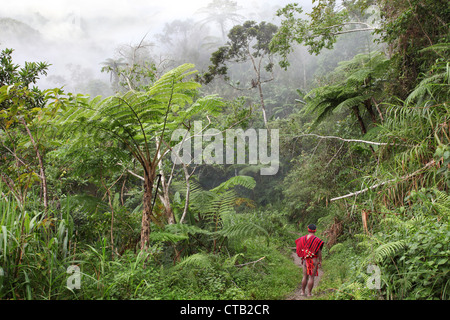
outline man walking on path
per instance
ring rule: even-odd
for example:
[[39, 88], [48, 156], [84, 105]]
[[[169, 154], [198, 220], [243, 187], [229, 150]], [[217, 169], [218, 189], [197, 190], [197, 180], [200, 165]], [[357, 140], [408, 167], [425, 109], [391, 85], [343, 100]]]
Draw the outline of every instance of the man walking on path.
[[322, 250], [324, 243], [321, 239], [315, 236], [316, 227], [313, 223], [308, 226], [308, 234], [299, 238], [295, 241], [296, 243], [296, 253], [302, 260], [303, 271], [302, 288], [301, 294], [305, 295], [306, 291], [305, 291], [308, 286], [308, 296], [312, 296], [312, 291], [314, 284], [314, 277], [318, 275], [318, 269], [322, 262]]

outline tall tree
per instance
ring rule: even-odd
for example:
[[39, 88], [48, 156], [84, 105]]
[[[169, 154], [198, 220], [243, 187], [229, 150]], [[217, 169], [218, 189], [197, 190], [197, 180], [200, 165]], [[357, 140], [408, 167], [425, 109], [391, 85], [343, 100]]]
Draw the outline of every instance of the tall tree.
[[101, 68], [101, 72], [111, 73], [110, 74], [110, 81], [112, 85], [114, 91], [118, 91], [119, 87], [119, 83], [120, 71], [122, 67], [126, 66], [125, 60], [126, 59], [122, 58], [117, 59], [109, 58], [102, 62], [103, 67]]
[[270, 46], [272, 51], [278, 53], [282, 58], [280, 65], [285, 68], [289, 67], [288, 55], [294, 48], [293, 44], [297, 43], [306, 45], [310, 53], [319, 54], [323, 48], [331, 49], [338, 39], [339, 35], [356, 32], [374, 32], [376, 28], [369, 19], [370, 15], [366, 11], [374, 1], [343, 1], [340, 5], [334, 0], [318, 0], [310, 13], [306, 13], [306, 18], [303, 18], [303, 8], [298, 6], [296, 3], [290, 4], [277, 11], [277, 16], [282, 17], [281, 25]]
[[[238, 62], [238, 63], [250, 61], [253, 72], [254, 78], [250, 80], [248, 89], [257, 88], [259, 95], [264, 124], [268, 129], [268, 119], [264, 99], [262, 84], [274, 80], [272, 55], [269, 49], [269, 44], [273, 36], [277, 32], [277, 27], [270, 23], [262, 22], [258, 24], [254, 21], [247, 21], [243, 24], [234, 26], [228, 34], [229, 40], [225, 46], [220, 47], [217, 51], [212, 54], [211, 59], [212, 65], [208, 66], [208, 71], [202, 75], [202, 81], [209, 83], [216, 77], [223, 77], [225, 81], [229, 81], [228, 68], [229, 64], [233, 62]], [[270, 77], [264, 79], [265, 74], [269, 73]]]
[[171, 65], [179, 65], [185, 63], [194, 63], [198, 68], [202, 68], [204, 64], [208, 64], [208, 59], [210, 52], [219, 46], [222, 41], [216, 41], [217, 37], [211, 37], [209, 34], [209, 28], [201, 26], [192, 19], [187, 19], [185, 20], [175, 20], [169, 23], [166, 23], [162, 31], [162, 33], [155, 36], [158, 41], [158, 45], [164, 53], [164, 55]]
[[227, 27], [229, 23], [237, 23], [241, 21], [244, 17], [237, 13], [239, 9], [236, 1], [226, 0], [214, 0], [205, 7], [206, 8], [201, 8], [198, 13], [206, 14], [208, 16], [201, 21], [202, 25], [210, 23], [216, 23], [219, 27], [222, 35], [222, 39], [226, 40]]
[[[34, 180], [40, 181], [42, 200], [45, 211], [48, 207], [48, 191], [44, 160], [45, 152], [41, 139], [47, 127], [46, 122], [62, 105], [65, 98], [61, 97], [62, 91], [58, 89], [50, 89], [42, 91], [34, 85], [41, 75], [46, 75], [49, 64], [42, 62], [28, 62], [22, 67], [12, 61], [13, 49], [4, 49], [0, 55], [0, 154], [7, 164], [16, 164], [4, 167], [0, 173], [1, 179], [17, 199], [19, 204], [24, 205], [26, 198], [26, 191]], [[35, 157], [29, 158], [27, 145], [31, 146]], [[23, 141], [24, 137], [28, 137], [28, 141]]]
[[289, 67], [288, 55], [293, 49], [295, 43], [306, 45], [311, 53], [318, 54], [324, 49], [331, 49], [341, 34], [359, 32], [369, 32], [374, 35], [378, 35], [380, 41], [389, 46], [389, 54], [395, 58], [397, 68], [400, 73], [400, 81], [396, 81], [396, 90], [403, 99], [415, 85], [414, 81], [421, 72], [425, 72], [435, 61], [437, 52], [425, 54], [419, 50], [440, 42], [449, 42], [449, 32], [450, 10], [447, 1], [421, 0], [402, 0], [398, 1], [378, 0], [353, 0], [338, 2], [334, 0], [318, 0], [310, 13], [306, 13], [306, 18], [303, 18], [303, 9], [296, 4], [290, 4], [279, 10], [276, 14], [282, 18], [281, 25], [270, 46], [273, 52], [278, 53], [282, 58], [280, 65], [285, 68]]
[[127, 150], [133, 160], [140, 164], [144, 179], [143, 207], [141, 227], [141, 250], [147, 250], [151, 227], [151, 222], [155, 220], [153, 209], [153, 197], [154, 185], [157, 181], [157, 177], [160, 163], [169, 150], [171, 132], [198, 112], [202, 111], [206, 113], [220, 105], [220, 101], [215, 95], [197, 99], [194, 103], [200, 85], [188, 77], [194, 73], [192, 64], [185, 64], [166, 73], [146, 91], [130, 91], [122, 95], [113, 96], [103, 100], [97, 99], [90, 101], [80, 100], [80, 104], [75, 105], [66, 112], [62, 114], [59, 123], [64, 130], [80, 130], [98, 141], [113, 141]]

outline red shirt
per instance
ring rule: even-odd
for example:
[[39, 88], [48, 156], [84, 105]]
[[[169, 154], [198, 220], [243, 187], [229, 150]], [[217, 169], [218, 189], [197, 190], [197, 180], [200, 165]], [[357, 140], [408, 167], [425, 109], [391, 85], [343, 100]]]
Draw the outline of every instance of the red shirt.
[[312, 235], [307, 239], [308, 234], [299, 238], [295, 241], [296, 243], [296, 249], [297, 255], [303, 259], [309, 257], [317, 257], [318, 252], [323, 248], [324, 242], [319, 238], [313, 235]]

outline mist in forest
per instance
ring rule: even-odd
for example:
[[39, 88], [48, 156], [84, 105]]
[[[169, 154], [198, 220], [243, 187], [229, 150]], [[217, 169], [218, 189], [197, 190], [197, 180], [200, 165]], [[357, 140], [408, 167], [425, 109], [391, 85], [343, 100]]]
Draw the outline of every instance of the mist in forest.
[[[100, 71], [106, 60], [125, 58], [132, 48], [140, 44], [144, 49], [142, 54], [151, 56], [157, 66], [161, 66], [164, 61], [178, 60], [182, 57], [197, 61], [183, 61], [195, 63], [198, 69], [208, 65], [210, 54], [226, 41], [223, 36], [233, 25], [249, 20], [272, 22], [276, 24], [276, 11], [292, 1], [287, 0], [267, 1], [251, 1], [237, 0], [238, 9], [221, 28], [205, 7], [214, 0], [176, 1], [146, 1], [142, 0], [129, 2], [117, 1], [28, 1], [4, 3], [0, 15], [0, 48], [14, 48], [14, 61], [22, 66], [25, 61], [43, 61], [51, 64], [47, 77], [42, 77], [37, 86], [43, 88], [64, 86], [66, 92], [75, 92], [105, 95], [111, 94], [111, 75]], [[177, 39], [169, 39], [164, 34], [172, 23], [172, 29], [178, 27]], [[302, 5], [306, 11], [312, 6], [311, 1], [303, 1]]]

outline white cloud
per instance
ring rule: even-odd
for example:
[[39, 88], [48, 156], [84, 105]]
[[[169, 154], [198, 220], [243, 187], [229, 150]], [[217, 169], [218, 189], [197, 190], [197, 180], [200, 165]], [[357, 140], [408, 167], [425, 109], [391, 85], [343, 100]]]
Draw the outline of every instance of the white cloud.
[[[7, 47], [12, 47], [16, 49], [16, 55], [19, 59], [18, 63], [25, 61], [48, 61], [53, 65], [48, 74], [63, 74], [69, 63], [96, 70], [96, 74], [100, 74], [100, 63], [109, 57], [114, 57], [115, 48], [122, 44], [136, 44], [148, 33], [148, 41], [154, 41], [154, 34], [160, 33], [166, 22], [170, 22], [176, 19], [187, 19], [200, 20], [201, 16], [195, 14], [199, 9], [208, 5], [213, 0], [135, 0], [131, 1], [117, 0], [81, 0], [77, 1], [61, 0], [15, 0], [3, 2], [0, 14], [0, 18], [5, 17], [12, 18], [22, 22], [39, 31], [42, 36], [41, 43], [20, 39], [12, 39], [4, 40], [0, 31], [0, 49]], [[290, 0], [264, 0], [258, 1], [236, 0], [241, 7], [247, 7], [247, 12], [266, 10], [270, 12], [270, 8], [275, 2], [281, 5], [291, 2]], [[254, 19], [255, 15], [247, 14]]]

